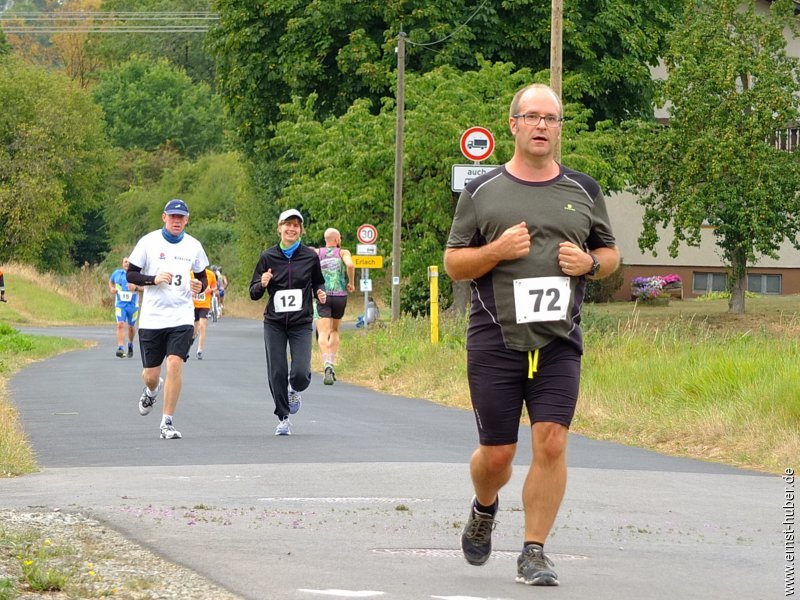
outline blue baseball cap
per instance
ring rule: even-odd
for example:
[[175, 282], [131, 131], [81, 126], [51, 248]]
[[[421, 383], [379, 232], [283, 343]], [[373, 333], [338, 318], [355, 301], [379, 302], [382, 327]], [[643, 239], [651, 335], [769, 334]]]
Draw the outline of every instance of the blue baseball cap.
[[188, 207], [184, 201], [179, 199], [171, 199], [165, 206], [163, 212], [169, 215], [182, 215], [187, 216], [189, 215], [189, 211]]

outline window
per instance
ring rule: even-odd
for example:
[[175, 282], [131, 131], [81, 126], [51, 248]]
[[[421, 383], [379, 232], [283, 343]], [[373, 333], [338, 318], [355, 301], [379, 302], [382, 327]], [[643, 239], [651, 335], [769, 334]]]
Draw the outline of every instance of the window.
[[692, 292], [696, 294], [703, 294], [714, 291], [727, 291], [727, 273], [693, 272], [692, 288]]
[[778, 295], [782, 294], [782, 276], [777, 274], [772, 275], [762, 274], [748, 274], [747, 287], [749, 292]]

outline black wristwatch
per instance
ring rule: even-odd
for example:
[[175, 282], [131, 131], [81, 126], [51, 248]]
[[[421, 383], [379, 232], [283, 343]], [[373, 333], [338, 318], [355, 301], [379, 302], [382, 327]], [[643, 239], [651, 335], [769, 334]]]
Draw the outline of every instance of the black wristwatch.
[[594, 254], [590, 253], [590, 257], [592, 258], [593, 264], [591, 269], [588, 274], [588, 275], [592, 276], [596, 275], [600, 268], [600, 263], [598, 259]]

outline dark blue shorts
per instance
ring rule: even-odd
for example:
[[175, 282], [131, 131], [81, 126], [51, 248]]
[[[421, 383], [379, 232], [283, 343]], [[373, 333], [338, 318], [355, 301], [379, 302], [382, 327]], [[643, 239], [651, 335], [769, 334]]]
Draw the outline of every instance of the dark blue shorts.
[[563, 340], [556, 340], [537, 351], [526, 352], [506, 349], [468, 350], [467, 369], [472, 403], [481, 445], [502, 445], [517, 443], [523, 404], [527, 409], [531, 422], [554, 422], [570, 427], [577, 403], [580, 378], [581, 355], [573, 345]]
[[154, 329], [139, 329], [139, 335], [140, 351], [143, 367], [148, 368], [160, 366], [168, 355], [179, 355], [185, 362], [187, 360], [192, 341], [194, 329], [193, 325], [183, 325], [174, 328]]

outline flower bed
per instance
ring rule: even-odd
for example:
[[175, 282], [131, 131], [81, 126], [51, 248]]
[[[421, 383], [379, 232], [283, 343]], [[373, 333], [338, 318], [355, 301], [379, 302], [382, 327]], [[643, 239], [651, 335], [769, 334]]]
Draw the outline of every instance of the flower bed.
[[638, 277], [634, 278], [631, 283], [632, 287], [632, 299], [637, 301], [648, 302], [653, 302], [657, 300], [666, 300], [667, 303], [673, 295], [673, 292], [677, 292], [676, 296], [682, 299], [682, 281], [679, 275], [673, 274], [669, 274], [664, 276]]

